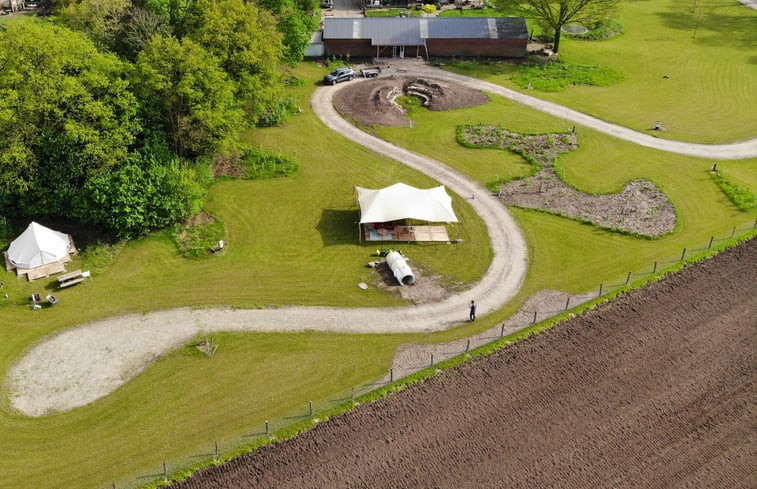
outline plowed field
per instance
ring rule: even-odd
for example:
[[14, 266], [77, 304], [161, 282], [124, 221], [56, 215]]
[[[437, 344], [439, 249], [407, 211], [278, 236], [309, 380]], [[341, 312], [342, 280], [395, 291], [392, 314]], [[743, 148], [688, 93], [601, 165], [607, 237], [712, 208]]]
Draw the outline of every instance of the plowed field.
[[262, 449], [226, 465], [207, 470], [174, 488], [518, 488], [651, 488], [670, 487], [757, 488], [757, 397], [755, 387], [757, 364], [757, 239], [748, 243], [589, 312], [536, 337], [477, 360], [323, 424], [297, 438]]

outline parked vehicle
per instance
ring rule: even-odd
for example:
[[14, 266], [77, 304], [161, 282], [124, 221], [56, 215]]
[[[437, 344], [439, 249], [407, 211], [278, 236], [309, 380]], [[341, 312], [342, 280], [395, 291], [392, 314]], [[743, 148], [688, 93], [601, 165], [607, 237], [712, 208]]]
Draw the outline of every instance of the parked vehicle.
[[330, 73], [325, 76], [323, 80], [324, 84], [334, 85], [340, 82], [345, 81], [350, 81], [355, 77], [355, 73], [353, 69], [348, 67], [342, 67], [336, 69]]
[[321, 5], [322, 8], [332, 9], [334, 5], [333, 2], [333, 0], [322, 0]]
[[369, 78], [376, 77], [381, 73], [381, 67], [377, 66], [373, 66], [375, 67], [370, 67], [359, 70], [361, 71], [361, 75], [365, 78]]

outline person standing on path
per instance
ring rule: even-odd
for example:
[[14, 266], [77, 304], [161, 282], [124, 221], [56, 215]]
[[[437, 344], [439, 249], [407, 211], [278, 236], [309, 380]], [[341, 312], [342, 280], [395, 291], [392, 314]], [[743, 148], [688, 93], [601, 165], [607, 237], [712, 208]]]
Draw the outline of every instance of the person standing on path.
[[471, 322], [475, 321], [476, 317], [476, 305], [475, 303], [472, 299], [470, 303], [469, 321]]

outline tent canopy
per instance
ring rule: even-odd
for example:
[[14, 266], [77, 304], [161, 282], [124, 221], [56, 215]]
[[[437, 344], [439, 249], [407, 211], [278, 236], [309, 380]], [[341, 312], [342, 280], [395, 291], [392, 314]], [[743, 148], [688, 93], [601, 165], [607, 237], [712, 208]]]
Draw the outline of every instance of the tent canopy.
[[35, 222], [31, 222], [25, 231], [11, 243], [8, 252], [8, 259], [16, 267], [22, 269], [31, 269], [58, 261], [68, 254], [70, 240], [68, 235], [50, 229]]
[[420, 189], [401, 183], [397, 183], [382, 189], [368, 189], [356, 186], [361, 212], [360, 224], [394, 221], [408, 218], [434, 222], [459, 222], [451, 206], [451, 199], [443, 186], [427, 189]]

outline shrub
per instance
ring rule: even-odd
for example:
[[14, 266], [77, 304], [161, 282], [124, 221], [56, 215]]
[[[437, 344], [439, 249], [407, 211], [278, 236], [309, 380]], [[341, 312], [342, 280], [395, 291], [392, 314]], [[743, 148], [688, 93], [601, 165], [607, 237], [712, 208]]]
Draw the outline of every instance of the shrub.
[[617, 69], [596, 65], [585, 65], [572, 63], [558, 58], [547, 62], [533, 61], [525, 65], [516, 68], [516, 72], [512, 75], [511, 80], [522, 88], [530, 88], [548, 92], [560, 91], [569, 86], [575, 85], [608, 86], [616, 83], [622, 80], [622, 75]]
[[300, 167], [299, 163], [292, 159], [282, 154], [275, 155], [260, 148], [254, 148], [248, 147], [243, 149], [241, 157], [243, 161], [245, 179], [268, 179], [289, 176], [295, 174], [299, 171]]
[[753, 192], [749, 189], [738, 184], [725, 176], [722, 172], [716, 170], [710, 172], [713, 179], [733, 204], [737, 206], [742, 211], [748, 211], [757, 208], [757, 193]]
[[564, 33], [565, 37], [580, 40], [605, 40], [613, 38], [624, 33], [625, 31], [624, 27], [620, 22], [615, 19], [605, 19], [597, 22], [593, 24], [587, 33], [580, 35], [573, 35], [569, 33]]

